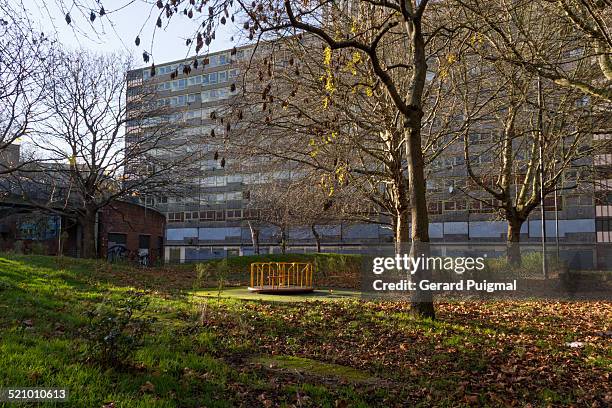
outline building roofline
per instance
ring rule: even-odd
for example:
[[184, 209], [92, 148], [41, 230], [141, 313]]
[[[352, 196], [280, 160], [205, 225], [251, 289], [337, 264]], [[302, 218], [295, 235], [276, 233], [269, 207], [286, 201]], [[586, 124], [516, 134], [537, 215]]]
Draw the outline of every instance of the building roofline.
[[[229, 48], [221, 50], [202, 54], [198, 54], [175, 60], [160, 63], [155, 65], [157, 68], [165, 66], [188, 61], [192, 61], [196, 58], [203, 58], [216, 55], [227, 52], [232, 50], [232, 48]], [[128, 74], [143, 70], [151, 67], [151, 63], [140, 67], [128, 70]], [[238, 50], [244, 50], [250, 48], [254, 48], [257, 44], [251, 44], [234, 47]]]

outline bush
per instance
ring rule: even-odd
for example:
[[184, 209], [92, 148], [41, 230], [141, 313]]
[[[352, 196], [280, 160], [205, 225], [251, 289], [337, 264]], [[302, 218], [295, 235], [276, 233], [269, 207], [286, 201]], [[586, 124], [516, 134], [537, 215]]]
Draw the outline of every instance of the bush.
[[118, 367], [128, 365], [131, 361], [134, 353], [144, 345], [144, 337], [150, 330], [151, 325], [155, 319], [143, 317], [144, 312], [150, 303], [144, 292], [128, 292], [127, 296], [118, 300], [104, 302], [99, 306], [87, 313], [89, 320], [85, 335], [88, 342], [87, 349], [87, 359], [108, 367]]
[[[508, 263], [506, 257], [502, 257], [494, 259], [487, 259], [485, 270], [489, 278], [510, 277], [521, 277], [525, 278], [532, 277], [538, 277], [542, 276], [542, 254], [539, 252], [529, 252], [522, 254], [520, 265], [512, 265]], [[562, 272], [566, 269], [565, 264], [554, 256], [547, 254], [547, 268], [550, 275]]]
[[24, 242], [20, 240], [18, 240], [14, 242], [13, 249], [14, 253], [19, 254], [23, 254], [24, 252]]
[[38, 242], [36, 242], [31, 245], [31, 253], [35, 255], [47, 255], [47, 248], [45, 244]]
[[199, 263], [195, 265], [196, 275], [196, 279], [193, 285], [194, 290], [200, 289], [206, 285], [206, 282], [210, 281], [213, 276], [215, 271], [215, 267], [210, 263]]

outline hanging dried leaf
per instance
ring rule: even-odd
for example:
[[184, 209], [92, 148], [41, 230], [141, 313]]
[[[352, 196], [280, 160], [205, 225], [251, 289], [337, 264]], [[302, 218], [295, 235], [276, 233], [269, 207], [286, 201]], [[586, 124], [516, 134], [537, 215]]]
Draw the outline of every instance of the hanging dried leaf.
[[222, 158], [220, 164], [221, 168], [224, 168], [226, 163], [225, 158]]
[[68, 25], [70, 25], [72, 21], [70, 15], [67, 13], [65, 17], [65, 20]]
[[162, 1], [161, 0], [157, 0], [156, 4], [159, 9], [162, 9], [164, 6]]
[[94, 22], [96, 18], [96, 14], [92, 11], [91, 10], [90, 17], [90, 21], [93, 22]]
[[135, 45], [138, 46], [140, 45], [140, 39], [138, 35], [135, 40]]
[[104, 7], [101, 7], [100, 12], [99, 10], [99, 15], [102, 16], [104, 16], [106, 13]]
[[[203, 38], [201, 33], [198, 33], [196, 39], [196, 52], [200, 52], [199, 51], [203, 46]], [[203, 63], [206, 64], [206, 63], [207, 62]]]
[[226, 19], [223, 15], [223, 17], [221, 17], [220, 21], [222, 25], [225, 25], [226, 23]]
[[147, 51], [144, 51], [143, 54], [143, 61], [146, 63], [150, 62], [149, 61], [150, 56], [149, 55]]
[[215, 137], [215, 133], [214, 129], [211, 129], [210, 135], [213, 139]]
[[159, 26], [161, 29], [162, 25], [162, 22], [161, 17], [158, 17], [156, 24], [158, 28]]
[[219, 156], [218, 151], [215, 151], [214, 156], [215, 157], [213, 157], [215, 161], [218, 160]]
[[236, 90], [236, 86], [235, 83], [232, 83], [230, 87], [230, 91], [233, 92], [237, 91]]
[[236, 55], [237, 51], [236, 47], [235, 46], [231, 49], [230, 54], [232, 56]]
[[216, 118], [216, 111], [212, 111], [210, 114], [210, 119], [215, 120]]

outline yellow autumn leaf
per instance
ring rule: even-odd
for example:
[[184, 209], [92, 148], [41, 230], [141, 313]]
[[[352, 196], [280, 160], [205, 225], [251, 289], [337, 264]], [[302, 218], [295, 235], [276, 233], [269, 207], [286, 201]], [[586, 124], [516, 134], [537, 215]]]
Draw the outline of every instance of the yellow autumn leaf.
[[328, 66], [331, 65], [332, 50], [329, 46], [325, 48], [324, 53], [324, 64]]

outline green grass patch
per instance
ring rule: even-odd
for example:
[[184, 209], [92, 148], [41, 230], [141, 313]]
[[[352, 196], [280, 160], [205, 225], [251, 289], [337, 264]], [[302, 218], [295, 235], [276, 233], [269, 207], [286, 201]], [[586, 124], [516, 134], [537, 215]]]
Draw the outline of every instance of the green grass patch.
[[[303, 295], [261, 295], [249, 292], [243, 287], [227, 286], [219, 293], [216, 287], [198, 288], [194, 266], [143, 268], [78, 259], [0, 254], [0, 387], [67, 387], [71, 393], [68, 404], [39, 404], [43, 406], [100, 407], [111, 402], [118, 407], [165, 407], [304, 406], [308, 407], [449, 406], [557, 405], [596, 406], [612, 394], [607, 380], [612, 372], [610, 338], [611, 302], [559, 302], [539, 301], [453, 302], [437, 303], [437, 321], [412, 318], [408, 302], [367, 302], [355, 291], [342, 289], [322, 290]], [[230, 258], [227, 263], [238, 270], [257, 260], [315, 260], [325, 263], [330, 276], [359, 257], [319, 254]], [[105, 335], [118, 336], [127, 348], [120, 365], [92, 357], [92, 344], [113, 344]], [[130, 295], [144, 291], [147, 308], [129, 308]], [[100, 324], [106, 316], [121, 319], [136, 314], [118, 326]], [[142, 335], [131, 337], [139, 328], [136, 319], [152, 319], [150, 325], [142, 326]], [[570, 341], [583, 342], [583, 347], [571, 348], [565, 344]]]
[[262, 356], [251, 359], [252, 363], [258, 363], [271, 368], [278, 368], [290, 370], [294, 370], [323, 377], [337, 377], [344, 380], [356, 382], [372, 381], [376, 379], [370, 373], [362, 371], [349, 367], [336, 364], [322, 362], [311, 359], [300, 357], [283, 355], [279, 356]]

